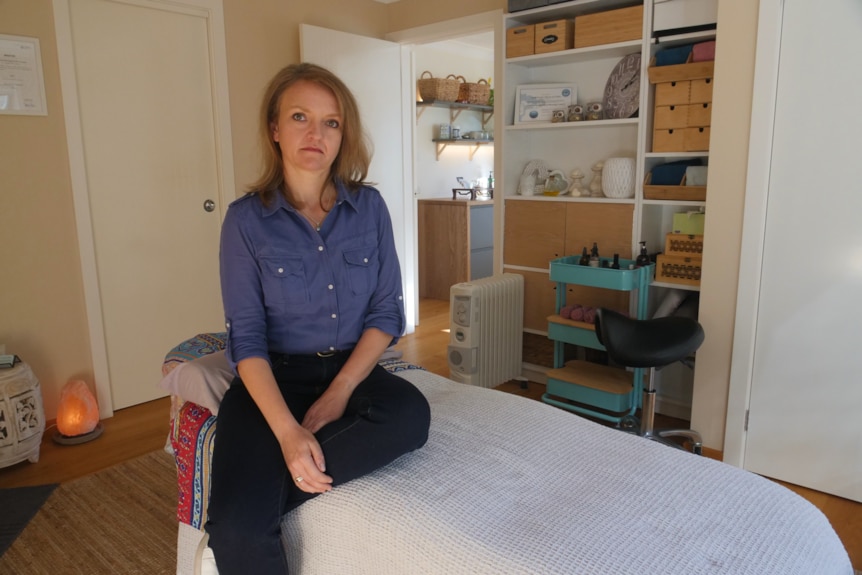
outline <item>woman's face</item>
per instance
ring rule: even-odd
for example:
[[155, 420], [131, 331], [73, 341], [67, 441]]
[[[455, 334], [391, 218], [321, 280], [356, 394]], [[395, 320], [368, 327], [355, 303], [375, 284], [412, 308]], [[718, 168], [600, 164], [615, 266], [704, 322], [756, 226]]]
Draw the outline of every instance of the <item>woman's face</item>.
[[279, 100], [279, 114], [276, 122], [272, 127], [272, 136], [274, 141], [279, 143], [286, 175], [292, 172], [324, 172], [328, 175], [332, 164], [339, 152], [342, 140], [342, 119], [337, 101], [333, 93], [327, 88], [312, 82], [301, 80], [283, 92]]

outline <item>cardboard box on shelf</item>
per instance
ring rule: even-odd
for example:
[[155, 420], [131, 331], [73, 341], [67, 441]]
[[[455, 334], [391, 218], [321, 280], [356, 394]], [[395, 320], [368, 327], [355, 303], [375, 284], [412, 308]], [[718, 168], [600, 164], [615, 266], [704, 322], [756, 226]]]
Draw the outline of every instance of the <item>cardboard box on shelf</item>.
[[511, 58], [534, 54], [535, 30], [535, 26], [531, 24], [507, 29], [506, 48], [506, 57]]
[[535, 24], [534, 53], [539, 54], [565, 50], [573, 48], [573, 24], [571, 20], [562, 19], [541, 23]]
[[643, 30], [643, 4], [630, 7], [576, 16], [574, 26], [574, 47], [579, 48], [641, 39]]
[[695, 235], [703, 235], [705, 226], [705, 213], [701, 212], [680, 212], [674, 214], [672, 224], [673, 232], [678, 234]]

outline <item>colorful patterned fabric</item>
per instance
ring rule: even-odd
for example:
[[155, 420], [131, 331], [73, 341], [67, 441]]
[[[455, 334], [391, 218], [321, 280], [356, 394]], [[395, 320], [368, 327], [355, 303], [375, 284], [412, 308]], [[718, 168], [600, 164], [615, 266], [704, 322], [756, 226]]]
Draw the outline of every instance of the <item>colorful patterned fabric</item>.
[[[207, 506], [210, 489], [210, 471], [217, 419], [209, 410], [186, 400], [177, 410], [171, 422], [171, 443], [175, 456], [178, 474], [178, 495], [177, 520], [202, 531], [207, 517]], [[166, 356], [162, 371], [164, 376], [181, 363], [225, 348], [226, 333], [203, 333], [183, 342], [171, 350]], [[406, 370], [423, 369], [415, 365], [399, 360], [380, 361], [381, 366], [393, 373]]]
[[177, 364], [187, 361], [224, 349], [226, 345], [227, 336], [226, 332], [219, 332], [215, 333], [205, 333], [199, 334], [181, 343], [169, 351], [165, 358], [162, 368], [162, 372], [163, 376], [168, 374]]

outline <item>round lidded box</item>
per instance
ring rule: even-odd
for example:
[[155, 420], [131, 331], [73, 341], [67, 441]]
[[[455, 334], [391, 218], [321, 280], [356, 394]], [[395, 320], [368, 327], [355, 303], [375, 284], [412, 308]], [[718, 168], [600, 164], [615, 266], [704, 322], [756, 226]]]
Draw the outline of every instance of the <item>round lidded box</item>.
[[27, 459], [33, 463], [38, 461], [42, 437], [45, 427], [44, 410], [39, 382], [28, 365], [22, 362], [9, 369], [0, 369], [0, 468], [9, 466]]

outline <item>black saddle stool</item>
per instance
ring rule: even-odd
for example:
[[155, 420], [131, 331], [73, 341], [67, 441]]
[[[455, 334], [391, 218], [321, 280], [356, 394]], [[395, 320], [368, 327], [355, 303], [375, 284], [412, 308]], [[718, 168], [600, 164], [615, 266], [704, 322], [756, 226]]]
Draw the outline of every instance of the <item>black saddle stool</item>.
[[644, 389], [639, 434], [643, 437], [677, 447], [681, 447], [667, 437], [684, 437], [688, 439], [693, 453], [702, 454], [702, 440], [699, 433], [690, 429], [654, 429], [655, 405], [655, 371], [674, 362], [686, 360], [699, 348], [704, 339], [704, 331], [696, 320], [686, 317], [667, 317], [645, 320], [632, 319], [610, 309], [602, 308], [596, 311], [595, 327], [598, 339], [605, 347], [609, 356], [615, 362], [631, 368], [649, 368], [648, 380]]

